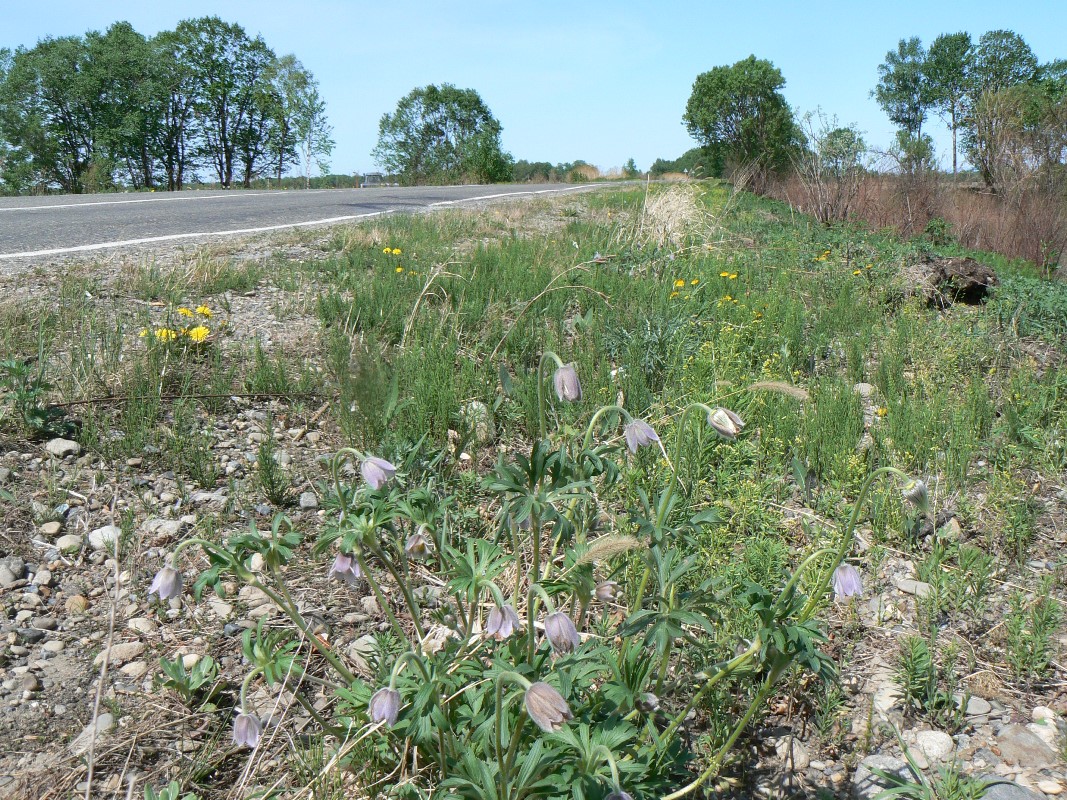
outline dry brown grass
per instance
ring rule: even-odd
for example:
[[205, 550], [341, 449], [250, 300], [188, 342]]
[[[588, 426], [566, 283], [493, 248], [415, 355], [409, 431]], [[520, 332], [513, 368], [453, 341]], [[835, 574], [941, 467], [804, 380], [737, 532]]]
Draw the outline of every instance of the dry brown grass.
[[637, 233], [637, 238], [645, 243], [661, 247], [668, 245], [677, 248], [682, 248], [691, 237], [703, 234], [709, 226], [705, 211], [697, 199], [697, 190], [695, 186], [675, 184], [662, 190], [651, 193], [647, 199]]

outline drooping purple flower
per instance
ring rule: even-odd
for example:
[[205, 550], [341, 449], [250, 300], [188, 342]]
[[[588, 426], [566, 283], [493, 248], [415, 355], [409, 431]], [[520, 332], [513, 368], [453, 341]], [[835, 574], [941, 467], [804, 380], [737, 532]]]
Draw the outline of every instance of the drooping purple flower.
[[741, 418], [731, 410], [721, 407], [716, 407], [708, 416], [708, 424], [722, 437], [729, 440], [734, 440], [745, 425]]
[[616, 602], [622, 597], [621, 589], [617, 583], [613, 581], [606, 581], [597, 585], [595, 589], [595, 595], [596, 599], [603, 603]]
[[396, 474], [397, 468], [392, 463], [380, 458], [372, 456], [368, 456], [361, 464], [361, 472], [364, 479], [373, 489], [378, 490]]
[[636, 705], [637, 709], [643, 713], [652, 713], [658, 710], [660, 706], [659, 699], [654, 693], [646, 692], [637, 698]]
[[353, 584], [359, 579], [363, 577], [363, 573], [358, 561], [353, 556], [341, 553], [338, 553], [329, 571], [328, 577], [342, 580], [349, 584]]
[[543, 682], [535, 682], [526, 690], [524, 700], [527, 712], [531, 720], [547, 734], [559, 730], [566, 720], [573, 719], [573, 715], [566, 701], [558, 691], [548, 684]]
[[624, 427], [624, 434], [627, 446], [631, 453], [636, 454], [639, 448], [650, 445], [654, 442], [660, 442], [659, 438], [654, 429], [644, 420], [635, 418], [629, 424]]
[[572, 402], [581, 400], [582, 392], [575, 366], [571, 363], [559, 367], [554, 374], [553, 378], [554, 388], [558, 398], [562, 401]]
[[633, 800], [632, 796], [626, 792], [620, 789], [618, 789], [606, 796], [605, 800]]
[[416, 532], [407, 538], [404, 549], [406, 557], [417, 559], [422, 559], [429, 555], [431, 543], [427, 536], [420, 532]]
[[391, 727], [397, 722], [400, 706], [400, 695], [396, 690], [389, 687], [382, 687], [372, 696], [368, 707], [369, 719], [374, 723], [384, 722], [387, 727]]
[[162, 602], [178, 596], [182, 590], [182, 577], [172, 564], [168, 563], [156, 573], [148, 591], [149, 595], [156, 593]]
[[562, 654], [570, 653], [579, 646], [581, 640], [578, 632], [571, 618], [562, 612], [556, 612], [547, 616], [544, 624], [546, 636], [555, 652]]
[[262, 723], [254, 714], [240, 713], [235, 720], [232, 734], [234, 743], [254, 749], [259, 744], [263, 729]]
[[494, 607], [489, 614], [485, 631], [488, 636], [502, 642], [521, 629], [521, 621], [515, 609], [510, 605]]
[[844, 562], [833, 572], [832, 585], [836, 600], [849, 597], [862, 595], [862, 582], [860, 573], [856, 568]]

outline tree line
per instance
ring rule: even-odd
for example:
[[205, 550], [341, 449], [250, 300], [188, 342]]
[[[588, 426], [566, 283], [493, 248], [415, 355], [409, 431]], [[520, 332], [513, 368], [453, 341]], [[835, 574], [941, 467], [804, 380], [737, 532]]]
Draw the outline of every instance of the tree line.
[[277, 56], [261, 37], [250, 37], [242, 27], [212, 16], [182, 21], [174, 29], [146, 38], [126, 22], [116, 22], [103, 33], [43, 39], [31, 48], [0, 50], [0, 181], [10, 194], [59, 188], [66, 192], [102, 191], [124, 185], [137, 189], [179, 190], [205, 171], [227, 189], [237, 180], [247, 187], [255, 177], [281, 176], [298, 165], [309, 181], [312, 165], [325, 172], [334, 144], [316, 79], [294, 55]]

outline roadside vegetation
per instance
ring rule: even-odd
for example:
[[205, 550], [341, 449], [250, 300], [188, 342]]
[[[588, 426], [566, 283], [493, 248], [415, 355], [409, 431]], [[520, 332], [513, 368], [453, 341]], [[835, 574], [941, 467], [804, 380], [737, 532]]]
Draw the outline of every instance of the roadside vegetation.
[[[71, 735], [105, 708], [125, 722], [78, 756], [62, 750], [46, 775], [56, 797], [92, 780], [152, 796], [458, 797], [698, 797], [713, 789], [749, 797], [762, 776], [751, 757], [783, 726], [844, 771], [896, 736], [879, 722], [856, 666], [876, 656], [891, 664], [900, 702], [889, 722], [971, 732], [967, 697], [1051, 699], [1061, 674], [1063, 473], [1067, 466], [1067, 291], [1031, 265], [981, 253], [1001, 279], [985, 305], [930, 306], [906, 276], [925, 256], [973, 254], [931, 235], [907, 239], [796, 215], [788, 206], [711, 181], [664, 188], [612, 189], [478, 211], [397, 217], [337, 231], [313, 246], [311, 232], [292, 236], [302, 255], [245, 260], [206, 250], [165, 266], [148, 260], [105, 278], [90, 263], [33, 298], [0, 307], [0, 437], [4, 442], [5, 549], [66, 579], [95, 574], [104, 591], [86, 614], [60, 589], [45, 597], [66, 630], [102, 633], [79, 651], [86, 659], [76, 723], [49, 716], [53, 736]], [[88, 666], [102, 643], [143, 642], [150, 666], [142, 684], [115, 694], [121, 675]], [[86, 530], [112, 520], [122, 534], [101, 552], [32, 541], [49, 521], [76, 531], [71, 510]], [[37, 457], [53, 439], [76, 440], [81, 454]], [[144, 634], [123, 628], [127, 617], [150, 620]]]

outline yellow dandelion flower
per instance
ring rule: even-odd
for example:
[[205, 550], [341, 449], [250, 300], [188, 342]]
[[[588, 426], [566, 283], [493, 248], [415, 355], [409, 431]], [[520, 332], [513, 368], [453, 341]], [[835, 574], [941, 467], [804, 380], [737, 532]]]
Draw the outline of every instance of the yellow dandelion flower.
[[699, 284], [699, 279], [693, 279], [690, 281], [690, 285], [693, 286]]
[[720, 272], [719, 277], [728, 278], [730, 274], [728, 271], [722, 271], [724, 272]]
[[188, 330], [186, 334], [189, 339], [195, 343], [201, 343], [205, 341], [210, 334], [210, 330], [205, 325], [199, 325]]
[[200, 305], [195, 309], [197, 313], [202, 316], [210, 318], [213, 314], [210, 308], [205, 305]]
[[393, 248], [391, 252], [393, 256], [394, 255], [398, 256], [402, 254], [402, 250], [398, 248]]
[[865, 268], [869, 270], [872, 269], [873, 264], [867, 264]]
[[690, 299], [691, 295], [690, 294], [686, 294], [683, 299], [687, 300]]
[[876, 413], [878, 417], [885, 417], [889, 411], [886, 407], [880, 407], [876, 409]]
[[858, 269], [855, 269], [852, 274], [855, 276], [862, 274], [862, 271]]
[[730, 273], [728, 277], [729, 280], [734, 280], [738, 278], [738, 274], [736, 273]]
[[685, 286], [685, 280], [683, 279], [678, 279], [674, 281], [674, 287], [679, 288]]
[[177, 310], [180, 315], [187, 317], [191, 317], [194, 315], [193, 311], [185, 307], [181, 307]]
[[392, 252], [391, 248], [387, 247], [385, 248], [384, 248], [382, 252], [385, 254], [389, 254]]
[[395, 272], [398, 274], [403, 272], [404, 271], [403, 267], [399, 266], [397, 268], [396, 266]]
[[729, 301], [733, 299], [731, 295], [725, 295], [723, 299], [727, 301]]
[[678, 297], [679, 293], [676, 291], [672, 291], [669, 296], [669, 299], [673, 299], [677, 297]]
[[176, 338], [177, 332], [168, 328], [157, 328], [154, 332], [156, 339], [163, 342], [170, 341]]
[[140, 338], [144, 338], [148, 335], [149, 331], [147, 328], [143, 328], [139, 331], [138, 335]]

